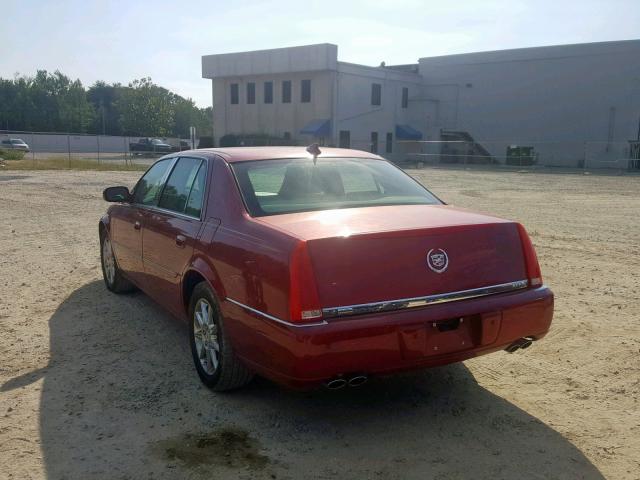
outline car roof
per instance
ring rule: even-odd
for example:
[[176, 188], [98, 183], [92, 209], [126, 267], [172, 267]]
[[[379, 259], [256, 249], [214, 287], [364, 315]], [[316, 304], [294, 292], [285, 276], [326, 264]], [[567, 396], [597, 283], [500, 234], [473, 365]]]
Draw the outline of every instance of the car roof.
[[[262, 146], [260, 147], [244, 147], [212, 148], [192, 150], [186, 150], [179, 153], [182, 155], [188, 154], [199, 155], [206, 154], [217, 155], [221, 157], [226, 161], [231, 163], [235, 162], [289, 158], [305, 158], [310, 156], [305, 146]], [[369, 158], [382, 160], [382, 157], [369, 152], [359, 150], [325, 147], [320, 147], [321, 154], [317, 158], [345, 157], [352, 158]]]

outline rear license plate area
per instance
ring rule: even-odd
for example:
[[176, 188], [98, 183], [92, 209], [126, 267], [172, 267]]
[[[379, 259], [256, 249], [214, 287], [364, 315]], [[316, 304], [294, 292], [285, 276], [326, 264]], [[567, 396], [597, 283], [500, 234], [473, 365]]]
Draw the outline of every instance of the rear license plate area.
[[477, 346], [480, 340], [481, 326], [481, 320], [480, 315], [469, 315], [471, 316], [458, 317], [428, 322], [426, 329], [426, 343], [425, 354], [429, 356], [445, 354], [469, 349]]

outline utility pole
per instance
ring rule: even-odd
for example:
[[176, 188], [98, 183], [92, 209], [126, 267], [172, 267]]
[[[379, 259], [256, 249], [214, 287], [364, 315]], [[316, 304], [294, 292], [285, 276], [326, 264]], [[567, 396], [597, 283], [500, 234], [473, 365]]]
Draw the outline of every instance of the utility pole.
[[105, 125], [105, 118], [104, 103], [104, 99], [101, 98], [100, 101], [101, 118], [102, 124], [102, 134], [104, 135], [106, 134]]

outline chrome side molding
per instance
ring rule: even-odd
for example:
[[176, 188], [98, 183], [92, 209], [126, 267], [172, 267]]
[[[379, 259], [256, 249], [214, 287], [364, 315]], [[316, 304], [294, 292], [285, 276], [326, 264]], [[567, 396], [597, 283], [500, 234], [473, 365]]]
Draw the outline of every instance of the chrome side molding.
[[326, 308], [323, 309], [323, 318], [335, 318], [381, 312], [391, 312], [408, 309], [423, 307], [431, 305], [451, 302], [509, 292], [525, 288], [528, 286], [528, 280], [519, 280], [512, 282], [484, 287], [466, 290], [420, 297], [402, 299]]
[[295, 323], [291, 322], [278, 318], [246, 305], [226, 296], [226, 300], [233, 304], [262, 317], [277, 323], [291, 327], [311, 327], [316, 326], [325, 325], [328, 323], [323, 320], [315, 322], [309, 323]]
[[458, 301], [524, 289], [528, 286], [528, 280], [518, 280], [518, 281], [461, 291], [411, 298], [345, 306], [322, 308], [323, 319], [317, 322], [305, 323], [295, 323], [284, 320], [251, 307], [226, 296], [227, 301], [250, 312], [269, 320], [289, 327], [302, 328], [326, 325], [328, 319], [382, 312], [392, 312], [438, 304]]

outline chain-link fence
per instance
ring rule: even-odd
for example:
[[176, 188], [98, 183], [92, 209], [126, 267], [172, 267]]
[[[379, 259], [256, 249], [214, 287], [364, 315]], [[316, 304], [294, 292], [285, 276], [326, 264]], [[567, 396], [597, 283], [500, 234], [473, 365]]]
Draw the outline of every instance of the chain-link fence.
[[168, 153], [192, 148], [190, 141], [177, 138], [96, 135], [84, 134], [39, 132], [5, 131], [0, 131], [0, 151], [9, 158], [20, 158], [24, 162], [31, 162], [34, 166], [47, 162], [66, 163], [70, 166], [77, 165], [82, 162], [94, 162], [117, 165], [149, 165], [157, 158]]
[[[438, 165], [463, 166], [481, 165], [502, 168], [523, 168], [534, 169], [540, 167], [577, 169], [609, 169], [640, 172], [640, 141], [617, 142], [539, 141], [481, 141], [470, 138], [451, 140], [397, 140], [392, 133], [378, 136], [374, 131], [370, 138], [341, 138], [338, 146], [377, 153], [403, 166]], [[157, 158], [168, 153], [192, 148], [190, 141], [177, 138], [149, 138], [143, 137], [4, 131], [0, 131], [0, 151], [19, 150], [26, 147], [10, 142], [20, 139], [27, 147], [22, 160], [36, 165], [42, 162], [67, 163], [70, 167], [81, 162], [95, 162], [116, 165], [147, 166]], [[331, 141], [305, 136], [300, 138], [280, 137], [263, 134], [247, 135], [228, 135], [220, 140], [221, 146], [262, 146], [305, 145], [315, 142], [332, 147]]]
[[479, 165], [509, 168], [525, 168], [612, 169], [620, 171], [640, 171], [640, 141], [616, 142], [521, 142], [458, 140], [413, 141], [393, 140], [389, 137], [376, 142], [369, 139], [351, 140], [349, 146], [352, 148], [377, 153], [399, 164], [418, 165], [459, 165], [466, 166]]

